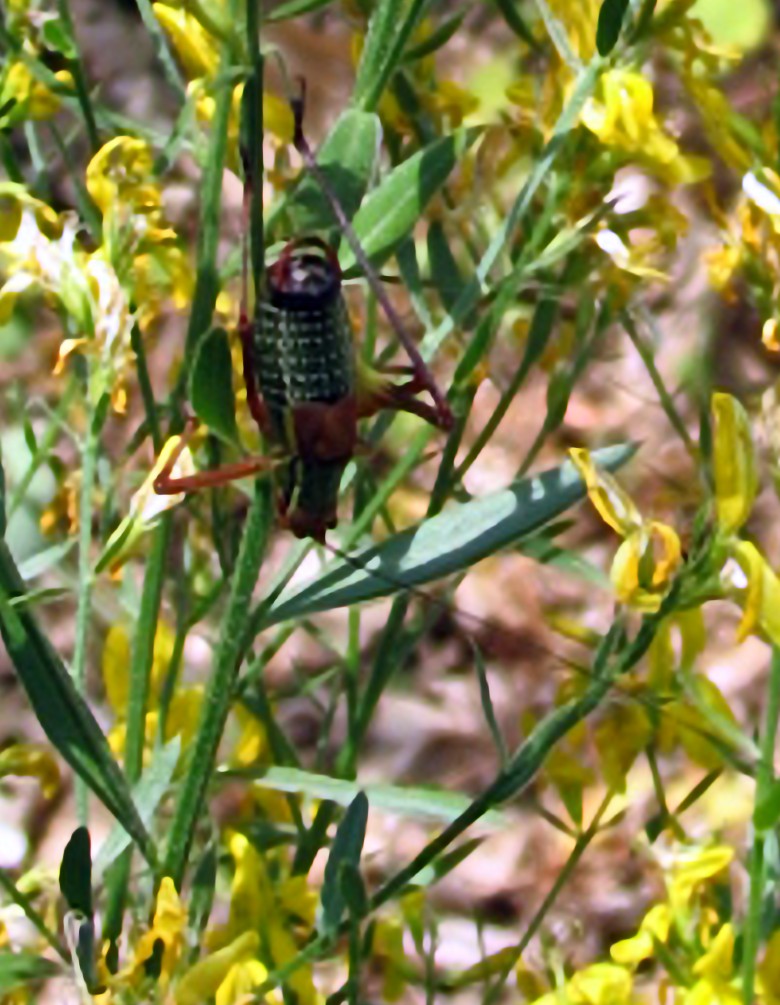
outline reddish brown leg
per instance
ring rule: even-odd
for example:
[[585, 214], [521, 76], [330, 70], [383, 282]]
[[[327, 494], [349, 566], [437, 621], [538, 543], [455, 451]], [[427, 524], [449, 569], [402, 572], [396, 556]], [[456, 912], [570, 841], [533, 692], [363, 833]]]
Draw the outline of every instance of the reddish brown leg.
[[226, 465], [216, 469], [207, 470], [186, 476], [173, 477], [172, 473], [176, 463], [190, 440], [196, 424], [191, 420], [176, 447], [162, 470], [153, 483], [153, 487], [156, 494], [166, 495], [199, 490], [204, 488], [221, 486], [241, 478], [259, 474], [272, 469], [277, 461], [267, 457], [256, 457]]

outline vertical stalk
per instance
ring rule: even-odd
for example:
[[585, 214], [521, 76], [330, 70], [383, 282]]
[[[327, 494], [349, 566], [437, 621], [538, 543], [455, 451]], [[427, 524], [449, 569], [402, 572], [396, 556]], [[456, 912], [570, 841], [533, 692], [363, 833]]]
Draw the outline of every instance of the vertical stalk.
[[78, 54], [78, 50], [73, 23], [68, 0], [58, 0], [58, 10], [59, 16], [73, 44], [74, 55], [68, 58], [69, 67], [74, 81], [77, 99], [83, 115], [91, 152], [95, 154], [101, 145], [95, 117], [88, 89], [81, 59]]
[[240, 662], [243, 656], [242, 638], [253, 591], [262, 563], [272, 518], [269, 486], [258, 480], [248, 514], [215, 655], [214, 668], [207, 687], [197, 734], [193, 744], [189, 766], [180, 789], [170, 829], [163, 874], [172, 877], [177, 887], [181, 887], [195, 830], [201, 815], [218, 748], [233, 698]]
[[[124, 757], [125, 775], [132, 786], [141, 778], [149, 686], [154, 656], [154, 644], [159, 616], [172, 523], [171, 514], [165, 513], [155, 531], [145, 573], [139, 614], [133, 640], [130, 670], [130, 683], [127, 714], [127, 726]], [[107, 903], [104, 936], [113, 946], [121, 933], [122, 919], [131, 869], [133, 848], [131, 844], [112, 868], [107, 879]]]
[[[78, 587], [74, 651], [71, 672], [78, 692], [83, 696], [86, 690], [87, 655], [94, 575], [91, 555], [93, 498], [96, 479], [100, 435], [106, 410], [102, 401], [94, 411], [87, 397], [88, 419], [87, 434], [82, 453], [81, 488], [79, 500]], [[84, 781], [77, 777], [75, 784], [77, 819], [81, 825], [86, 825], [88, 820], [88, 790]]]
[[769, 796], [774, 784], [774, 755], [777, 729], [780, 716], [780, 650], [776, 646], [772, 652], [764, 726], [760, 748], [761, 752], [756, 771], [755, 804], [753, 826], [754, 833], [749, 866], [750, 884], [747, 915], [745, 923], [742, 976], [742, 994], [744, 1005], [752, 1005], [754, 998], [755, 970], [760, 939], [761, 911], [765, 880], [764, 858], [767, 834], [773, 832], [756, 824], [756, 812]]

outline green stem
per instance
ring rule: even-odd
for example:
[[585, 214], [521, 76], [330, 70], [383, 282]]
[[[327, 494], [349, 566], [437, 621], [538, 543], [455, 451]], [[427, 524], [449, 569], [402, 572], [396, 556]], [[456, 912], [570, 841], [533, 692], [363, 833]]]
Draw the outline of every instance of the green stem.
[[5, 870], [0, 869], [0, 886], [6, 892], [10, 899], [22, 909], [26, 917], [47, 942], [57, 953], [66, 964], [71, 965], [71, 959], [66, 949], [46, 924], [42, 917], [25, 894], [21, 892], [8, 876]]
[[[186, 395], [189, 372], [201, 339], [210, 327], [219, 286], [217, 258], [220, 231], [223, 176], [227, 153], [228, 129], [232, 105], [233, 86], [226, 82], [217, 92], [214, 115], [211, 125], [211, 144], [202, 179], [200, 201], [201, 209], [199, 223], [195, 288], [187, 332], [182, 366], [174, 395], [174, 403], [180, 407]], [[225, 73], [231, 66], [230, 48], [224, 47], [220, 70]]]
[[585, 852], [599, 831], [600, 824], [613, 798], [613, 793], [610, 789], [605, 795], [588, 828], [577, 837], [573, 850], [556, 877], [555, 881], [531, 920], [521, 939], [506, 962], [500, 978], [483, 1000], [483, 1005], [491, 1005], [500, 995], [509, 975], [536, 934], [549, 911], [566, 885]]
[[[168, 549], [172, 525], [171, 513], [165, 513], [155, 531], [145, 573], [139, 613], [134, 635], [130, 669], [130, 685], [127, 710], [127, 727], [125, 745], [125, 773], [130, 785], [137, 783], [142, 773], [149, 685], [154, 657], [154, 644], [159, 618]], [[131, 870], [133, 847], [131, 844], [123, 854], [121, 863], [116, 863], [107, 882], [107, 907], [104, 937], [113, 944], [121, 933], [122, 920]]]
[[[773, 831], [756, 828], [754, 821], [754, 836], [749, 865], [750, 890], [744, 936], [742, 979], [743, 1002], [747, 1005], [753, 1005], [756, 963], [760, 939], [761, 911], [765, 882], [764, 860], [767, 835]], [[759, 809], [769, 796], [774, 784], [774, 756], [778, 719], [780, 715], [780, 649], [775, 647], [772, 652], [765, 717], [761, 747], [761, 754], [756, 769], [755, 808]]]
[[170, 829], [163, 874], [172, 877], [177, 887], [181, 887], [195, 830], [200, 818], [226, 720], [232, 704], [234, 689], [243, 653], [242, 645], [247, 612], [262, 563], [273, 518], [268, 481], [260, 480], [256, 484], [245, 527], [214, 659], [214, 668], [207, 685], [199, 726], [193, 745], [189, 765], [179, 792]]
[[186, 101], [186, 87], [181, 74], [171, 53], [167, 39], [154, 13], [150, 0], [136, 0], [140, 15], [152, 41], [165, 76], [180, 101]]
[[79, 389], [76, 380], [70, 380], [65, 389], [56, 407], [52, 420], [40, 437], [36, 454], [31, 458], [30, 463], [14, 490], [7, 504], [7, 519], [9, 520], [24, 501], [32, 481], [42, 464], [46, 462], [60, 436], [65, 417]]
[[[81, 109], [92, 154], [96, 153], [101, 144], [94, 112], [88, 90], [82, 62], [80, 56], [76, 55], [68, 59], [69, 68], [73, 77], [78, 104]], [[74, 51], [78, 54], [78, 47], [68, 0], [58, 0], [58, 13], [68, 35], [73, 43]]]
[[[695, 459], [699, 456], [698, 447], [694, 444], [682, 419], [677, 410], [671, 397], [655, 364], [654, 354], [652, 349], [641, 336], [630, 312], [626, 309], [621, 316], [622, 323], [631, 341], [639, 355], [658, 395], [660, 403], [671, 425], [682, 441], [689, 456]], [[644, 320], [652, 325], [652, 319], [648, 313], [642, 312]]]
[[[95, 410], [89, 409], [89, 424], [82, 454], [81, 477], [81, 489], [79, 503], [78, 588], [74, 650], [71, 671], [78, 693], [83, 696], [86, 690], [87, 656], [94, 575], [91, 553], [92, 533], [93, 499], [96, 480], [100, 435], [106, 410], [99, 404]], [[77, 820], [86, 827], [88, 820], [88, 788], [82, 779], [76, 778], [76, 790]]]

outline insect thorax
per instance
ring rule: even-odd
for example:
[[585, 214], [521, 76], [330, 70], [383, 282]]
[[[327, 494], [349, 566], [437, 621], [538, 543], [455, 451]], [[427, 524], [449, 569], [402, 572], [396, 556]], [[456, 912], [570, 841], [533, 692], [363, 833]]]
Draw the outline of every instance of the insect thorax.
[[331, 249], [319, 241], [304, 244], [289, 244], [280, 258], [268, 271], [268, 295], [259, 308], [254, 338], [254, 369], [259, 389], [270, 411], [280, 413], [302, 403], [334, 404], [355, 392], [355, 366], [352, 330], [341, 287], [340, 270]]

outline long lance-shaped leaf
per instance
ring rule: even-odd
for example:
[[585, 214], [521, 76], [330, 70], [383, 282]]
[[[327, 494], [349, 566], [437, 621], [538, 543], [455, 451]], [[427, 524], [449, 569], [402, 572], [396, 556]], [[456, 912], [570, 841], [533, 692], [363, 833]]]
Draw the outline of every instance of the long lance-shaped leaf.
[[[375, 267], [379, 267], [393, 254], [421, 217], [428, 202], [440, 189], [457, 163], [481, 133], [479, 128], [458, 129], [450, 135], [434, 141], [394, 168], [366, 198], [354, 218], [353, 227], [367, 257]], [[351, 248], [343, 241], [339, 256], [342, 269], [347, 272], [355, 266], [355, 257]]]
[[86, 703], [78, 693], [65, 667], [33, 616], [30, 606], [18, 606], [11, 602], [25, 595], [24, 584], [5, 542], [0, 540], [0, 633], [39, 722], [51, 743], [124, 828], [150, 862], [154, 860], [154, 848], [137, 812], [125, 779], [112, 755], [104, 734]]
[[[505, 490], [449, 508], [439, 515], [351, 556], [349, 560], [337, 560], [312, 582], [284, 590], [266, 610], [261, 624], [262, 628], [287, 620], [379, 598], [410, 588], [414, 588], [464, 570], [486, 557], [532, 533], [571, 507], [585, 495], [585, 486], [573, 465], [568, 461], [560, 466], [517, 481]], [[634, 454], [635, 445], [625, 444], [595, 452], [594, 457], [599, 465], [609, 470], [616, 470]]]
[[[376, 114], [348, 108], [339, 117], [317, 151], [317, 161], [327, 182], [350, 220], [354, 217], [376, 172], [382, 135], [380, 120]], [[306, 172], [293, 193], [279, 200], [270, 214], [267, 226], [272, 231], [277, 218], [284, 213], [288, 217], [292, 234], [304, 234], [333, 227], [337, 224], [327, 198], [314, 178]]]

